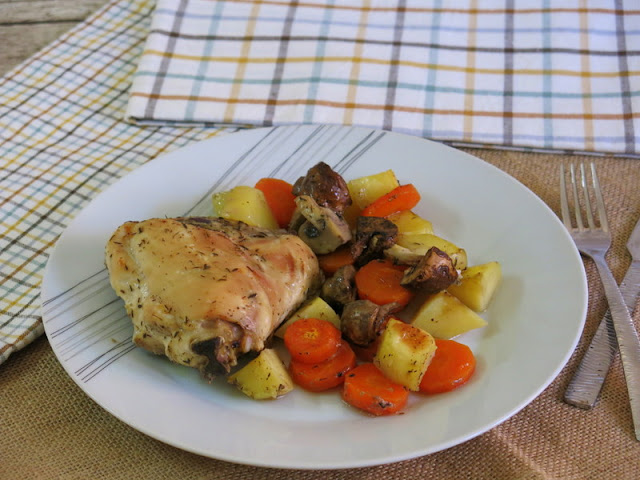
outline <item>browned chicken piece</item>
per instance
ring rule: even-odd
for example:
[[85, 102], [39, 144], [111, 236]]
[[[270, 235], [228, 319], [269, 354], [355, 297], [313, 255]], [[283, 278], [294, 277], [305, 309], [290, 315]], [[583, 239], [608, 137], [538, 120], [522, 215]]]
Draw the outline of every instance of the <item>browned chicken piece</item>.
[[356, 266], [362, 266], [374, 259], [383, 257], [384, 250], [388, 249], [395, 244], [398, 233], [398, 228], [394, 223], [387, 219], [379, 217], [360, 216], [357, 220], [356, 227], [355, 238], [351, 248], [351, 253], [356, 262]]
[[320, 297], [336, 310], [341, 311], [345, 304], [355, 301], [356, 297], [355, 279], [356, 271], [355, 266], [347, 265], [340, 268], [328, 279], [324, 283], [322, 287]]
[[173, 219], [152, 219], [140, 222], [127, 222], [117, 229], [106, 246], [106, 261], [112, 287], [123, 300], [134, 327], [133, 341], [137, 345], [157, 354], [163, 354], [176, 363], [198, 368], [207, 379], [212, 379], [216, 374], [228, 372], [242, 354], [252, 351], [261, 351], [274, 330], [306, 299], [308, 294], [319, 289], [322, 279], [317, 260], [312, 251], [296, 236], [249, 226], [241, 222], [212, 218], [177, 218]]
[[344, 309], [341, 315], [341, 328], [343, 335], [353, 343], [360, 346], [365, 347], [369, 345], [373, 342], [383, 329], [386, 320], [389, 316], [399, 305], [395, 303], [379, 306], [368, 300], [356, 300], [345, 305]]
[[432, 247], [427, 252], [420, 260], [417, 264], [407, 269], [401, 281], [401, 285], [406, 285], [420, 290], [426, 293], [435, 293], [446, 289], [457, 280], [458, 274], [451, 259], [447, 254], [436, 247]]
[[304, 195], [310, 196], [322, 207], [327, 207], [340, 215], [352, 202], [345, 180], [326, 163], [321, 162], [308, 170], [306, 176], [300, 178], [294, 183], [292, 191], [295, 196]]

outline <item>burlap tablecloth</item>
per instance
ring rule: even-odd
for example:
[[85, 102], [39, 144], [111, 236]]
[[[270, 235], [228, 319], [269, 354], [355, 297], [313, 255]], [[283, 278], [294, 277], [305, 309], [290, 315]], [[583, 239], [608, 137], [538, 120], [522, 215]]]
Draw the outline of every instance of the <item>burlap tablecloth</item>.
[[[386, 480], [416, 478], [443, 479], [632, 479], [640, 477], [640, 444], [634, 440], [625, 384], [619, 359], [615, 361], [596, 408], [585, 412], [564, 404], [562, 398], [565, 387], [606, 309], [602, 288], [594, 266], [586, 261], [589, 284], [589, 312], [583, 336], [576, 352], [559, 376], [542, 394], [515, 416], [484, 434], [461, 445], [424, 457], [393, 464], [361, 469], [314, 471], [277, 470], [232, 464], [187, 453], [150, 438], [114, 418], [85, 395], [64, 372], [44, 336], [11, 357], [0, 369], [0, 478], [5, 479], [121, 479], [207, 479], [211, 478], [268, 479], [292, 478], [309, 479], [357, 478]], [[609, 261], [617, 281], [621, 279], [631, 259], [624, 246], [640, 213], [640, 162], [632, 159], [597, 158], [596, 163], [607, 203], [613, 238]], [[561, 161], [592, 159], [583, 157], [476, 150], [467, 150], [509, 173], [531, 189], [555, 210], [559, 211], [557, 172]], [[636, 308], [634, 319], [640, 328], [640, 309]]]
[[[562, 394], [606, 308], [602, 287], [592, 263], [586, 262], [589, 284], [589, 312], [582, 340], [566, 368], [544, 392], [518, 414], [483, 435], [445, 451], [399, 463], [360, 469], [316, 471], [297, 471], [260, 468], [232, 464], [187, 453], [150, 438], [116, 419], [87, 397], [62, 369], [44, 336], [11, 355], [0, 367], [0, 479], [152, 479], [278, 478], [324, 479], [341, 478], [402, 479], [418, 478], [441, 479], [640, 479], [640, 444], [634, 440], [625, 384], [619, 360], [615, 361], [596, 408], [588, 413], [562, 403]], [[38, 139], [37, 135], [73, 121], [72, 144], [86, 133], [121, 124], [112, 114], [124, 105], [135, 50], [143, 47], [151, 2], [114, 2], [108, 16], [119, 17], [120, 9], [131, 10], [128, 24], [97, 22], [96, 18], [55, 46], [46, 50], [25, 65], [24, 75], [4, 86], [18, 97], [24, 89], [28, 90], [27, 113], [44, 123], [40, 130], [24, 130], [25, 142]], [[624, 245], [640, 214], [640, 161], [632, 159], [599, 157], [595, 160], [607, 203], [614, 240], [609, 259], [616, 278], [620, 281], [630, 260]], [[467, 150], [515, 176], [558, 212], [558, 166], [567, 156], [483, 150]], [[59, 99], [78, 99], [77, 84], [90, 91], [95, 85], [120, 95], [100, 106], [102, 116], [93, 115], [85, 121], [72, 114], [79, 105], [73, 104], [68, 117], [40, 118], [34, 90], [41, 90], [38, 76], [59, 74], [75, 78], [66, 88], [52, 80], [49, 95]], [[151, 159], [166, 149], [165, 143], [151, 150], [145, 145], [153, 143], [146, 136], [127, 151], [132, 158], [113, 167], [117, 178], [143, 154]], [[104, 62], [104, 69], [93, 71], [83, 61], [88, 43], [93, 53], [104, 47], [107, 56], [94, 57], [91, 62]], [[173, 147], [208, 136], [208, 131], [180, 133], [169, 144]], [[14, 293], [30, 283], [20, 277]], [[86, 43], [85, 33], [100, 40]], [[640, 308], [633, 315], [640, 328]], [[87, 81], [87, 74], [96, 76], [94, 84]], [[41, 151], [34, 158], [46, 162]], [[577, 155], [570, 160], [592, 160]], [[25, 193], [25, 202], [34, 200]], [[33, 234], [37, 241], [48, 240]], [[14, 316], [25, 316], [21, 309]], [[627, 123], [633, 128], [633, 116]], [[7, 102], [8, 110], [16, 106]]]

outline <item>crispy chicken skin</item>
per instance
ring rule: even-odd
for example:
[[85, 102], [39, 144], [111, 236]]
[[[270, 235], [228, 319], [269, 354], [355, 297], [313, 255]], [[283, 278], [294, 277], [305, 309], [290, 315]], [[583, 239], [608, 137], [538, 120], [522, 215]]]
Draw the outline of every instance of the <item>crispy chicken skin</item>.
[[177, 218], [173, 219], [152, 219], [140, 222], [127, 222], [117, 229], [106, 245], [106, 261], [112, 287], [123, 300], [134, 325], [133, 342], [157, 354], [164, 354], [172, 361], [199, 369], [206, 378], [210, 379], [217, 374], [228, 372], [242, 354], [263, 349], [266, 341], [283, 320], [305, 300], [309, 292], [319, 289], [322, 278], [315, 255], [297, 236], [248, 226], [244, 223], [215, 218]]

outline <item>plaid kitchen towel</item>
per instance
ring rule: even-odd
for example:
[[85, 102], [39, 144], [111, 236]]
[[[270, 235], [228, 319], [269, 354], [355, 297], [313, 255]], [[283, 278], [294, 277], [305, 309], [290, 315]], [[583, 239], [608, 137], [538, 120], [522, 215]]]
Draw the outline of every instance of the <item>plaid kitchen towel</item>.
[[172, 149], [219, 134], [226, 130], [218, 129], [161, 127], [145, 128], [129, 124], [123, 121], [131, 79], [147, 35], [154, 2], [150, 0], [119, 0], [111, 3], [73, 30], [0, 79], [0, 279], [0, 363], [44, 332], [40, 318], [39, 289], [49, 251], [69, 221], [102, 189], [146, 161]]
[[398, 131], [457, 144], [606, 153], [633, 156], [640, 156], [640, 10], [635, 0], [569, 0], [565, 2], [497, 0], [422, 1], [316, 0], [303, 2], [284, 0], [158, 0], [146, 46], [135, 75], [126, 117], [131, 121], [147, 124], [235, 124], [261, 126], [301, 123], [350, 124]]

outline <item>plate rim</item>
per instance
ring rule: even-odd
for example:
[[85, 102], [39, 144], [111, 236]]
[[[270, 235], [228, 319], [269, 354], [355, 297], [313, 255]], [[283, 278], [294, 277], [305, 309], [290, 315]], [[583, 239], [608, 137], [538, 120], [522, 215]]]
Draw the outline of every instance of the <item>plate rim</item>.
[[[434, 448], [418, 449], [378, 461], [369, 459], [360, 461], [346, 460], [329, 465], [319, 465], [312, 462], [300, 462], [294, 465], [290, 462], [258, 461], [243, 457], [240, 451], [236, 456], [228, 455], [218, 456], [200, 449], [187, 447], [132, 423], [121, 417], [118, 413], [87, 391], [54, 350], [56, 358], [68, 374], [80, 388], [102, 408], [129, 426], [151, 437], [180, 449], [204, 456], [235, 463], [262, 467], [305, 470], [318, 469], [336, 469], [355, 468], [385, 464], [409, 459], [447, 449], [465, 442], [490, 430], [512, 417], [535, 399], [556, 379], [560, 372], [566, 365], [575, 350], [585, 325], [588, 295], [586, 274], [583, 267], [579, 269], [583, 293], [583, 301], [580, 327], [575, 334], [570, 347], [553, 372], [548, 375], [547, 380], [529, 396], [499, 418], [472, 431], [461, 437], [452, 438]], [[222, 136], [196, 142], [164, 154], [136, 168], [111, 184], [101, 192], [90, 202], [70, 221], [51, 252], [43, 275], [42, 290], [44, 292], [49, 275], [49, 269], [59, 244], [65, 241], [65, 236], [80, 214], [88, 210], [101, 198], [107, 197], [126, 178], [136, 175], [142, 175], [151, 168], [162, 168], [153, 163], [162, 158], [164, 163], [171, 162], [174, 157], [179, 157], [194, 149], [198, 149], [197, 145], [213, 143], [232, 135], [241, 135], [252, 131], [254, 135], [279, 129], [293, 129], [301, 126], [286, 126], [266, 127], [229, 133]], [[483, 159], [439, 142], [395, 132], [383, 132], [387, 135], [412, 139], [454, 152], [454, 155], [461, 155], [475, 162], [481, 162], [485, 168], [500, 176], [502, 180], [513, 182], [546, 211], [548, 217], [556, 222], [566, 234], [567, 244], [573, 246], [573, 253], [582, 266], [579, 253], [557, 216], [546, 203], [525, 185], [509, 174]], [[378, 132], [382, 131], [362, 127], [332, 126], [341, 130], [356, 130]], [[50, 333], [45, 325], [45, 332], [50, 340]], [[305, 125], [306, 128], [318, 127], [315, 125]], [[47, 300], [41, 294], [41, 302]]]

